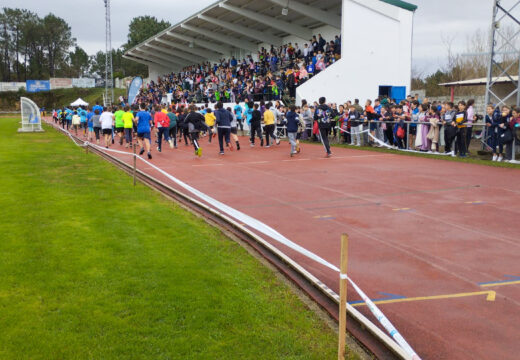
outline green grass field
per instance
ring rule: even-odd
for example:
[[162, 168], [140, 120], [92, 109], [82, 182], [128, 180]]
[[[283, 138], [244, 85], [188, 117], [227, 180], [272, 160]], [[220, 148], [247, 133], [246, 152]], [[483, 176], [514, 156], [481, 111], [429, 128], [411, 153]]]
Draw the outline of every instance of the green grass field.
[[143, 185], [133, 187], [131, 178], [103, 160], [76, 147], [64, 136], [47, 127], [44, 134], [17, 134], [18, 118], [0, 118], [0, 134], [4, 135], [0, 147], [0, 186], [2, 193], [0, 202], [0, 359], [331, 359], [337, 356], [337, 335], [267, 268], [219, 231]]

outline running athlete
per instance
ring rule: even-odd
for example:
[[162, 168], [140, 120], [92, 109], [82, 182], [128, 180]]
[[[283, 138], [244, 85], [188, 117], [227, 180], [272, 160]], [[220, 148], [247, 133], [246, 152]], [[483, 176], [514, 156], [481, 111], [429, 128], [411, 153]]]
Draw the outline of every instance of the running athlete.
[[244, 111], [241, 105], [239, 100], [236, 100], [236, 104], [233, 111], [236, 117], [237, 122], [239, 127], [240, 127], [240, 131], [244, 132], [243, 131], [243, 115]]
[[201, 157], [202, 153], [202, 149], [199, 145], [198, 141], [199, 137], [199, 133], [202, 127], [206, 128], [205, 127], [205, 121], [204, 116], [196, 111], [196, 106], [191, 104], [189, 108], [190, 112], [186, 116], [184, 121], [187, 127], [187, 130], [190, 136], [190, 138], [194, 147], [196, 156]]
[[139, 155], [143, 155], [146, 147], [148, 159], [152, 159], [151, 148], [151, 121], [152, 119], [150, 113], [145, 110], [145, 104], [141, 104], [140, 109], [135, 119], [137, 123], [137, 132], [138, 142], [141, 149]]
[[237, 135], [238, 131], [237, 124], [238, 126], [238, 120], [236, 114], [233, 113], [230, 107], [228, 107], [227, 110], [232, 116], [231, 126], [230, 130], [232, 139], [235, 143], [238, 151], [240, 148], [239, 139]]
[[205, 123], [208, 128], [209, 138], [209, 143], [211, 143], [213, 135], [215, 135], [213, 133], [214, 125], [215, 127], [216, 116], [209, 107], [208, 107], [204, 116], [205, 120]]
[[224, 155], [224, 148], [223, 144], [225, 139], [226, 145], [232, 152], [233, 148], [230, 145], [230, 132], [232, 117], [231, 113], [224, 109], [222, 102], [218, 102], [216, 106], [217, 110], [215, 112], [217, 128], [218, 136], [220, 151], [220, 155]]
[[280, 140], [278, 139], [274, 133], [275, 129], [275, 116], [271, 108], [272, 108], [272, 103], [269, 103], [267, 109], [265, 110], [263, 115], [264, 119], [264, 129], [266, 140], [266, 148], [270, 148], [270, 138], [273, 138], [275, 141], [278, 146], [280, 144]]
[[72, 122], [73, 111], [71, 109], [65, 108], [66, 119], [67, 123], [67, 130], [69, 130], [71, 128]]
[[121, 109], [117, 107], [116, 106], [116, 111], [114, 112], [115, 122], [115, 131], [116, 133], [119, 137], [119, 141], [120, 145], [123, 145], [124, 135], [124, 123], [122, 118], [124, 113], [126, 113]]
[[83, 134], [85, 138], [87, 135], [87, 111], [81, 107], [79, 107], [77, 111], [77, 113], [80, 117], [80, 126], [83, 130]]
[[99, 110], [97, 108], [94, 112], [94, 114], [92, 117], [93, 129], [95, 134], [96, 140], [96, 142], [99, 146], [100, 140], [100, 133], [102, 130], [100, 118]]
[[298, 114], [296, 112], [296, 108], [293, 104], [286, 116], [287, 118], [287, 134], [291, 145], [291, 149], [290, 156], [292, 157], [299, 152], [298, 146], [296, 137], [298, 132], [299, 124], [300, 123]]
[[93, 136], [94, 132], [93, 125], [92, 116], [93, 118], [94, 114], [91, 110], [87, 108], [89, 110], [87, 114], [88, 135], [88, 140], [89, 142], [93, 141]]
[[103, 113], [102, 113], [100, 118], [101, 126], [104, 137], [105, 143], [105, 147], [108, 149], [111, 142], [112, 130], [114, 120], [114, 116], [106, 107], [104, 108], [103, 109]]
[[80, 127], [81, 121], [81, 117], [78, 115], [76, 109], [73, 113], [72, 118], [72, 125], [75, 132], [75, 135], [78, 136], [78, 128]]
[[166, 113], [162, 111], [161, 106], [157, 105], [155, 109], [156, 111], [154, 117], [155, 128], [157, 129], [157, 142], [158, 146], [157, 148], [158, 152], [162, 152], [162, 140], [164, 136], [165, 141], [169, 142], [171, 148], [173, 148], [173, 141], [169, 137], [169, 130], [170, 120], [166, 111]]
[[[134, 116], [129, 106], [125, 106], [124, 111], [124, 112], [121, 117], [121, 119], [123, 123], [125, 140], [126, 144], [125, 143], [125, 148], [128, 148], [132, 146], [132, 137], [133, 139], [132, 133], [134, 120]], [[120, 144], [122, 144], [122, 140], [120, 140]], [[114, 116], [115, 118], [115, 113]]]
[[315, 112], [314, 120], [318, 122], [319, 130], [319, 136], [322, 143], [324, 147], [326, 152], [326, 156], [329, 157], [332, 155], [329, 143], [328, 136], [330, 129], [330, 109], [328, 105], [326, 105], [326, 98], [322, 96], [319, 100], [319, 104]]
[[169, 118], [170, 122], [169, 127], [169, 132], [170, 140], [173, 140], [174, 147], [176, 150], [177, 146], [177, 124], [178, 118], [174, 111], [170, 109], [170, 111], [166, 114]]
[[250, 127], [251, 131], [249, 132], [251, 133], [250, 137], [251, 147], [255, 147], [255, 134], [257, 135], [261, 142], [261, 144], [262, 148], [264, 143], [263, 141], [261, 123], [261, 114], [259, 110], [257, 109], [259, 108], [258, 104], [254, 104], [252, 107], [253, 110], [251, 114]]

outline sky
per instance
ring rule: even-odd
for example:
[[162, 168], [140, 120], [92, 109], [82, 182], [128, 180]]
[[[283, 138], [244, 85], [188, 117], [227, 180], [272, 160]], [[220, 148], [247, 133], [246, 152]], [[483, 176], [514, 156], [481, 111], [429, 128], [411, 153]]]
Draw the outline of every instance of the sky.
[[[408, 0], [419, 7], [416, 13], [414, 23], [413, 69], [424, 76], [434, 72], [445, 65], [447, 56], [446, 38], [451, 41], [453, 51], [462, 53], [466, 52], [467, 38], [478, 29], [489, 31], [493, 0]], [[105, 48], [105, 24], [103, 0], [23, 0], [1, 0], [1, 7], [22, 7], [38, 13], [42, 17], [51, 12], [64, 19], [71, 25], [73, 37], [77, 39], [78, 45], [91, 55]], [[112, 16], [112, 40], [114, 49], [127, 41], [128, 27], [132, 18], [143, 15], [151, 15], [174, 24], [184, 19], [214, 2], [214, 0], [195, 0], [189, 1], [177, 0], [111, 0]]]

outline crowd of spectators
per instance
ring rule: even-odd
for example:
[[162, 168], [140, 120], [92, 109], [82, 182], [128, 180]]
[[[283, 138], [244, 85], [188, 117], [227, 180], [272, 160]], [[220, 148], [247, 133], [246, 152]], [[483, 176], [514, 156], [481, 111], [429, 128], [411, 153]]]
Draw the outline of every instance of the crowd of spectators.
[[[245, 135], [249, 132], [251, 145], [257, 135], [260, 139], [264, 134], [267, 146], [270, 138], [278, 142], [279, 138], [292, 135], [295, 140], [311, 140], [323, 142], [330, 156], [329, 139], [335, 138], [348, 145], [388, 147], [431, 153], [442, 153], [453, 156], [467, 157], [472, 139], [477, 139], [493, 152], [492, 161], [509, 161], [514, 159], [515, 144], [520, 150], [520, 108], [500, 107], [489, 104], [485, 114], [480, 115], [475, 112], [473, 99], [455, 104], [448, 102], [438, 102], [409, 96], [400, 102], [384, 97], [366, 101], [362, 106], [358, 99], [341, 104], [326, 103], [324, 98], [311, 104], [303, 100], [301, 106], [287, 106], [281, 101], [260, 101], [255, 103], [247, 98], [244, 106], [237, 98], [235, 105], [223, 109], [221, 101], [216, 104], [207, 103], [199, 107], [180, 103], [160, 107], [142, 100], [139, 105], [125, 106], [125, 112], [136, 116], [139, 110], [149, 112], [153, 120], [158, 110], [170, 115], [170, 134], [176, 147], [178, 137], [186, 144], [198, 145], [190, 135], [190, 121], [199, 116], [206, 124], [199, 130], [203, 138], [207, 134], [211, 140], [212, 132], [223, 127], [216, 120], [218, 111], [229, 117], [229, 127], [239, 149], [237, 134]], [[96, 134], [96, 126], [90, 121], [96, 109], [86, 110], [80, 108], [54, 112], [55, 121], [61, 118], [63, 127], [72, 127], [77, 133], [79, 129], [83, 129], [84, 136]], [[131, 144], [132, 132], [125, 134], [126, 142]], [[291, 120], [299, 125], [296, 131], [291, 131]], [[121, 110], [113, 109], [117, 124], [117, 115]], [[129, 130], [137, 125], [129, 122]]]
[[[449, 102], [430, 102], [427, 98], [421, 99], [417, 96], [408, 96], [406, 100], [398, 102], [385, 97], [366, 101], [363, 107], [357, 99], [338, 105], [333, 103], [327, 105], [330, 119], [330, 135], [341, 137], [344, 143], [357, 146], [365, 145], [383, 147], [391, 147], [428, 153], [442, 153], [453, 156], [466, 157], [469, 152], [472, 139], [478, 139], [492, 154], [492, 161], [509, 161], [514, 159], [513, 151], [520, 149], [520, 109], [516, 107], [488, 105], [485, 114], [477, 114], [474, 108], [475, 100], [461, 101], [456, 104]], [[310, 128], [310, 119], [315, 119], [314, 112], [320, 106], [316, 102], [309, 108], [304, 102], [303, 111], [309, 110], [305, 117]]]
[[244, 101], [266, 101], [279, 100], [285, 95], [295, 99], [296, 88], [331, 64], [340, 59], [341, 55], [341, 38], [337, 35], [334, 40], [327, 41], [319, 34], [303, 45], [289, 43], [277, 48], [272, 45], [270, 49], [262, 48], [254, 59], [251, 55], [239, 60], [234, 57], [227, 59], [223, 59], [216, 63], [207, 62], [187, 67], [178, 73], [171, 73], [152, 81], [143, 88], [136, 99], [138, 103], [160, 104], [166, 95], [171, 94], [173, 103], [208, 103]]

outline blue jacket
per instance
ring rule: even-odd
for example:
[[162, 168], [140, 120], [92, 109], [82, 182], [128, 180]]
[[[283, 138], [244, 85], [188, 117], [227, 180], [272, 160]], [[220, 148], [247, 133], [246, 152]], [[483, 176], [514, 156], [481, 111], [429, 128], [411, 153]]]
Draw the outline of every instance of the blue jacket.
[[226, 128], [230, 128], [233, 117], [231, 113], [225, 109], [219, 109], [215, 111], [216, 123], [219, 127]]
[[292, 111], [290, 111], [286, 114], [287, 122], [287, 132], [290, 133], [294, 133], [298, 132], [298, 128], [299, 120], [298, 114]]

